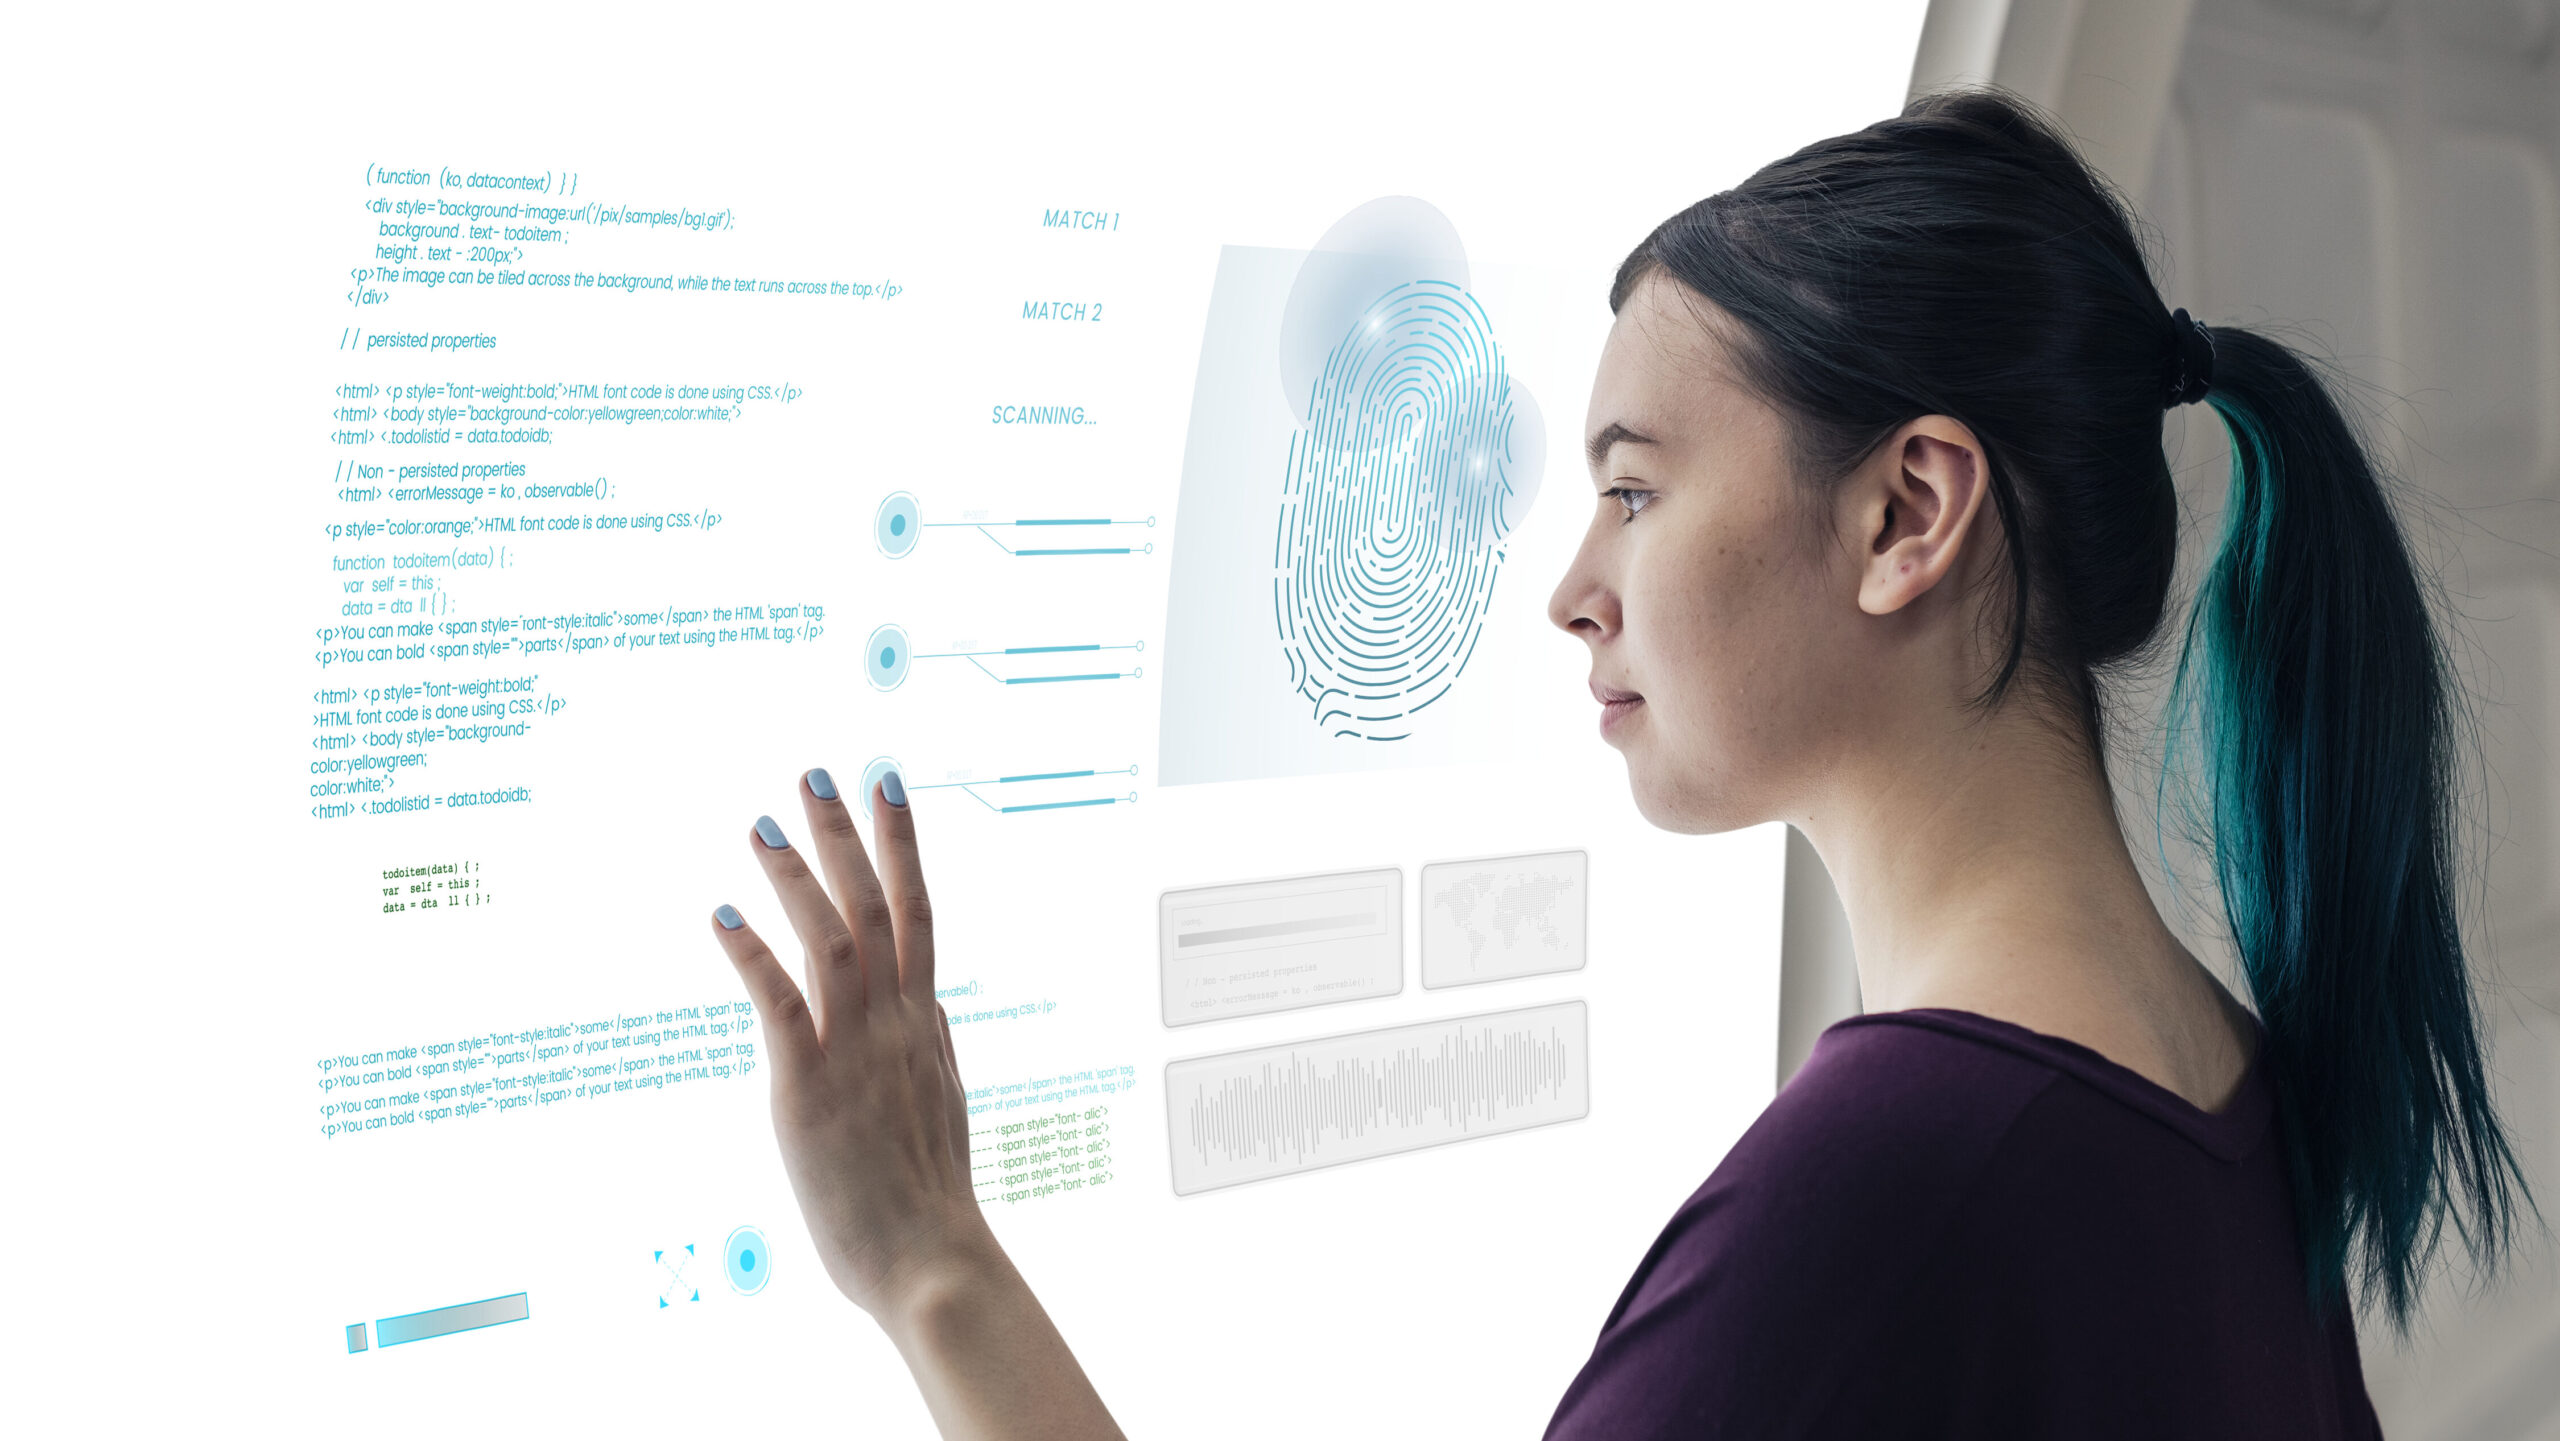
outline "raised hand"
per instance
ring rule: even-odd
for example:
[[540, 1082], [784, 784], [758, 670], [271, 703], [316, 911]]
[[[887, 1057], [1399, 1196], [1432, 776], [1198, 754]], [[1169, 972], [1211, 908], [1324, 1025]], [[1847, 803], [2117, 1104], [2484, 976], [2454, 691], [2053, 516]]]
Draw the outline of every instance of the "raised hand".
[[828, 1274], [847, 1297], [886, 1323], [907, 1288], [956, 1253], [977, 1253], [989, 1243], [971, 1179], [966, 1104], [946, 1016], [935, 998], [931, 912], [919, 861], [913, 817], [897, 775], [886, 776], [873, 800], [880, 860], [876, 871], [848, 808], [825, 770], [804, 774], [800, 787], [810, 840], [805, 854], [771, 817], [759, 818], [748, 838], [805, 953], [805, 992], [732, 906], [715, 912], [715, 933], [748, 987], [763, 1020], [772, 1077], [773, 1118], [787, 1172]]
[[947, 1018], [935, 997], [933, 927], [910, 808], [900, 776], [888, 773], [873, 794], [877, 869], [828, 773], [812, 769], [799, 787], [821, 880], [771, 817], [760, 817], [748, 838], [805, 953], [805, 990], [731, 905], [714, 911], [714, 932], [747, 984], [762, 1019], [771, 1072], [773, 1119], [785, 1167], [826, 1270], [843, 1293], [874, 1316], [903, 1355], [943, 1436], [974, 1441], [1114, 1441], [1122, 1435], [1060, 1334], [990, 1230], [974, 1196], [965, 1098]]

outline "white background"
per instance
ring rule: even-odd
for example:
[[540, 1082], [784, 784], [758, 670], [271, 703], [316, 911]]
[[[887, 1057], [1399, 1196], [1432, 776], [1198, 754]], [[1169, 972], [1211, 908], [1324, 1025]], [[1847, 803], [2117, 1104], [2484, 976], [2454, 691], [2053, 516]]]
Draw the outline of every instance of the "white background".
[[[1109, 810], [994, 818], [943, 790], [918, 798], [949, 982], [1061, 1003], [1050, 1016], [958, 1033], [969, 1081], [1125, 1061], [1140, 1086], [1113, 1099], [1121, 1175], [1107, 1187], [997, 1211], [996, 1229], [1132, 1435], [1536, 1435], [1650, 1239], [1766, 1100], [1773, 1066], [1781, 849], [1776, 829], [1694, 840], [1649, 831], [1594, 730], [1582, 650], [1542, 610], [1590, 512], [1575, 445], [1615, 263], [1655, 221], [1790, 149], [1897, 109], [1921, 7], [1905, 4], [1153, 13], [1109, 19], [975, 7], [934, 16], [625, 7], [572, 16], [499, 8], [24, 21], [11, 57], [7, 437], [17, 553], [5, 581], [23, 669], [11, 689], [10, 1221], [22, 1255], [5, 1327], [46, 1429], [360, 1429], [371, 1434], [813, 1425], [869, 1436], [931, 1434], [887, 1340], [820, 1281], [774, 1158], [760, 1082], [324, 1147], [310, 1122], [314, 1057], [455, 1032], [735, 995], [704, 916], [724, 899], [782, 935], [743, 836], [762, 810], [799, 834], [793, 777], [898, 753], [910, 772], [1113, 750], [1153, 771], [1153, 681], [1083, 711], [918, 672], [887, 698], [860, 683], [853, 645], [880, 618], [934, 641], [919, 609], [988, 634], [1017, 616], [1161, 628], [1162, 555], [1086, 592], [1047, 595], [993, 562], [880, 561], [866, 533], [879, 494], [1089, 497], [1171, 518], [1202, 321], [1219, 244], [1304, 246], [1353, 204], [1411, 192], [1448, 213], [1478, 266], [1554, 276], [1498, 333], [1549, 420], [1546, 482], [1512, 549], [1480, 683], [1509, 699], [1505, 764], [1156, 790]], [[753, 436], [580, 438], [580, 460], [730, 514], [717, 536], [544, 553], [491, 609], [761, 594], [829, 605], [820, 646], [578, 670], [576, 707], [486, 775], [540, 786], [532, 808], [319, 825], [304, 816], [311, 625], [330, 607], [328, 388], [390, 372], [544, 372], [795, 379], [809, 398]], [[1591, 852], [1590, 964], [1581, 972], [1164, 1031], [1155, 1008], [1154, 897], [1169, 886], [1571, 846]], [[1575, 997], [1591, 1004], [1590, 1119], [1176, 1200], [1163, 1173], [1161, 1073], [1165, 1058]], [[336, 351], [346, 265], [368, 253], [366, 163], [579, 171], [601, 198], [738, 209], [737, 272], [896, 275], [898, 313], [777, 300], [746, 322], [689, 296], [404, 294], [392, 324], [501, 330], [505, 364], [351, 361]], [[758, 1223], [779, 1248], [767, 1292], [660, 1315], [648, 1250]], [[500, 904], [421, 927], [388, 924], [363, 901], [382, 866], [483, 858]], [[349, 1358], [345, 1322], [526, 1289], [531, 1322]], [[1015, 319], [1026, 297], [1105, 296], [1129, 317], [1080, 351]], [[1085, 436], [990, 434], [986, 404], [1091, 403], [1107, 424]], [[1120, 210], [1116, 237], [1043, 234], [1040, 209]]]

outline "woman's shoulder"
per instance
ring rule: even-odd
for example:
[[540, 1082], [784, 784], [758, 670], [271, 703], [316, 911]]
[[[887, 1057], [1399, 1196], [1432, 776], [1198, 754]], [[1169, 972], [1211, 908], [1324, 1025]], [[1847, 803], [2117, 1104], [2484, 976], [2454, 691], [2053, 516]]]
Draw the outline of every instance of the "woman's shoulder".
[[1611, 1310], [1591, 1360], [1556, 1414], [1551, 1437], [1637, 1436], [1676, 1433], [1688, 1420], [1715, 1417], [1744, 1425], [1718, 1434], [1791, 1434], [1832, 1404], [1901, 1310], [1915, 1280], [1972, 1221], [1992, 1169], [2003, 1166], [2011, 1133], [2065, 1078], [2050, 1060], [1969, 1025], [1962, 1013], [1892, 1012], [1846, 1020], [1825, 1032], [1810, 1057], [1659, 1234]]
[[2226, 1110], [2211, 1114], [2083, 1045], [1969, 1011], [1921, 1009], [1853, 1017], [1826, 1030], [1809, 1058], [1684, 1208], [1733, 1212], [1727, 1224], [1746, 1226], [1758, 1247], [1784, 1246], [1787, 1236], [1864, 1237], [1893, 1250], [1931, 1239], [1969, 1196], [1977, 1203], [1987, 1175], [2038, 1174], [2046, 1185], [2110, 1187], [2126, 1166], [2157, 1166], [2188, 1157], [2212, 1167], [2242, 1160], [2264, 1143], [2273, 1114], [2272, 1094], [2254, 1067]]
[[1677, 1305], [1684, 1293], [1711, 1292], [1762, 1326], [1794, 1296], [1836, 1320], [1845, 1301], [1880, 1298], [1950, 1224], [2023, 1115], [2061, 1079], [2051, 1063], [1976, 1033], [1953, 1013], [1895, 1012], [1853, 1018], [1827, 1029], [1806, 1062], [1668, 1223], [1619, 1302], [1621, 1315], [1650, 1301]]
[[1607, 1318], [1592, 1356], [1551, 1421], [1550, 1438], [1675, 1434], [1796, 1434], [1831, 1402], [1962, 1208], [2014, 1123], [2056, 1079], [2056, 1072], [2024, 1055], [1893, 1013], [1844, 1022], [1825, 1032], [1811, 1056], [1658, 1235]]
[[1996, 1151], [2018, 1116], [2061, 1077], [2051, 1059], [2003, 1042], [2014, 1028], [1956, 1011], [1900, 1011], [1853, 1017], [1828, 1028], [1799, 1072], [1782, 1088], [1728, 1157], [1724, 1170], [1747, 1170], [1761, 1180], [1804, 1184], [1860, 1178], [1895, 1187], [1908, 1201], [1911, 1188], [1961, 1183]]
[[2028, 1112], [2065, 1078], [2051, 1061], [1977, 1031], [1960, 1013], [1894, 1012], [1853, 1018], [1827, 1029], [1805, 1063], [1674, 1216], [1648, 1265], [1682, 1258], [1721, 1271], [1716, 1284], [1729, 1294], [1765, 1285], [1800, 1291], [1809, 1283], [1870, 1295], [1944, 1231]]
[[[1986, 1350], [2023, 1365], [2039, 1345], [2069, 1348], [2076, 1338], [2044, 1335], [2076, 1310], [2053, 1288], [2089, 1290], [2090, 1258], [2103, 1250], [2149, 1276], [2118, 1277], [2101, 1265], [2095, 1288], [2141, 1300], [2152, 1291], [2203, 1292], [2180, 1267], [2273, 1264], [2247, 1255], [2189, 1256], [2152, 1232], [2198, 1235], [2197, 1215], [2233, 1215], [2232, 1194], [2256, 1203], [2281, 1194], [2263, 1174], [2236, 1189], [2211, 1179], [2264, 1169], [2268, 1091], [2255, 1071], [2230, 1110], [2209, 1115], [2084, 1046], [1967, 1011], [1913, 1010], [1863, 1016], [1837, 1024], [1657, 1238], [1622, 1293], [1550, 1436], [1677, 1434], [1686, 1417], [1746, 1418], [1731, 1434], [1797, 1434], [1818, 1414], [1829, 1425], [1920, 1404], [1931, 1385], [1961, 1389]], [[1886, 1360], [1921, 1355], [1945, 1362], [1934, 1382]], [[2254, 1230], [2281, 1239], [2281, 1204]]]

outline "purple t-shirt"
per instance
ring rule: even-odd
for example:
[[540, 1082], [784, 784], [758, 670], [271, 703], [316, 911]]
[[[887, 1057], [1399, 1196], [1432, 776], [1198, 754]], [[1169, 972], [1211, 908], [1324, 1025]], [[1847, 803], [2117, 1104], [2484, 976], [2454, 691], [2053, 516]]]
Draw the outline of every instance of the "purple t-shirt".
[[2231, 1104], [2212, 1114], [2080, 1045], [1965, 1011], [1926, 1009], [1858, 1016], [1827, 1029], [1806, 1063], [1657, 1238], [1605, 1321], [1594, 1351], [1549, 1422], [1547, 1441], [1645, 1441], [1677, 1437], [2379, 1437], [2345, 1305], [2316, 1316], [2308, 1303], [2269, 1077], [2255, 1059]]

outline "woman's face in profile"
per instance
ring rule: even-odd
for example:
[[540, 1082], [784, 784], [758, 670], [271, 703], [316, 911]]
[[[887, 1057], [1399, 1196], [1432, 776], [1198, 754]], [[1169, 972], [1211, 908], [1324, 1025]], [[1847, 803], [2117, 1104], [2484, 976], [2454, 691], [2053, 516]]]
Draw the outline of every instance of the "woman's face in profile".
[[1626, 755], [1636, 805], [1651, 823], [1679, 832], [1713, 832], [1801, 814], [1819, 801], [1807, 786], [1858, 726], [1860, 701], [1856, 549], [1835, 543], [1828, 507], [1792, 472], [1783, 417], [1735, 380], [1703, 318], [1721, 313], [1657, 271], [1640, 282], [1619, 312], [1602, 353], [1585, 427], [1596, 500], [1582, 547], [1550, 600], [1550, 619], [1589, 645], [1604, 738]]

